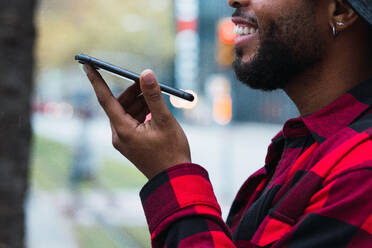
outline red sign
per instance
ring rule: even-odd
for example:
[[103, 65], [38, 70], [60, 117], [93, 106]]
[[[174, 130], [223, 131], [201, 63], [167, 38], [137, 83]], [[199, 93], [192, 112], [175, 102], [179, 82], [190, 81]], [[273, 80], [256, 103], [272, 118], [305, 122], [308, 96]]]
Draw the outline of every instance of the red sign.
[[226, 44], [230, 44], [233, 45], [234, 43], [234, 41], [237, 36], [238, 35], [234, 33], [235, 24], [232, 22], [230, 18], [222, 21], [219, 26], [219, 37], [222, 42]]
[[198, 23], [197, 19], [195, 19], [190, 21], [178, 20], [177, 23], [177, 31], [180, 32], [187, 30], [189, 30], [196, 31], [197, 29]]

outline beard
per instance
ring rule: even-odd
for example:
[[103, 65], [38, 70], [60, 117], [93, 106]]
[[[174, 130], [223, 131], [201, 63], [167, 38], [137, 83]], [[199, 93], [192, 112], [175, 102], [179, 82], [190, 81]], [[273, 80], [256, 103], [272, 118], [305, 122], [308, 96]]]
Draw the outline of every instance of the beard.
[[236, 55], [233, 67], [238, 80], [252, 88], [266, 91], [270, 91], [278, 89], [283, 89], [293, 78], [302, 73], [308, 68], [321, 60], [324, 55], [325, 49], [325, 43], [322, 39], [319, 31], [316, 26], [314, 8], [306, 4], [306, 8], [296, 9], [294, 14], [289, 13], [289, 15], [278, 18], [277, 21], [272, 21], [262, 27], [259, 27], [259, 38], [260, 44], [255, 55], [247, 62], [242, 62], [243, 54], [243, 48], [236, 49]]

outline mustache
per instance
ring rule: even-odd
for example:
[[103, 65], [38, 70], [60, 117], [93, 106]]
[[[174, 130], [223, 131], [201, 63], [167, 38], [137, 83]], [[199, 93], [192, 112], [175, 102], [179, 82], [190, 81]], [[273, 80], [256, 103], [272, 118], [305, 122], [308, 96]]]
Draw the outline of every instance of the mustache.
[[243, 18], [247, 20], [251, 23], [259, 25], [258, 24], [258, 22], [257, 17], [252, 14], [247, 13], [242, 10], [241, 8], [237, 8], [232, 15], [232, 17], [238, 17]]

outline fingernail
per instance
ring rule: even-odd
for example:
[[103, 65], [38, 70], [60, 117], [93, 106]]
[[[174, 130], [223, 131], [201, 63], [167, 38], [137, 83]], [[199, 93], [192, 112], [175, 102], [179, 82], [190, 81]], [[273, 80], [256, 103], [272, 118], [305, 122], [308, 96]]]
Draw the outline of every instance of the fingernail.
[[88, 74], [90, 70], [89, 69], [87, 65], [83, 65], [83, 67], [82, 67], [85, 73]]
[[154, 84], [156, 79], [155, 78], [155, 77], [152, 71], [150, 70], [145, 70], [142, 74], [143, 83], [148, 86], [150, 86]]

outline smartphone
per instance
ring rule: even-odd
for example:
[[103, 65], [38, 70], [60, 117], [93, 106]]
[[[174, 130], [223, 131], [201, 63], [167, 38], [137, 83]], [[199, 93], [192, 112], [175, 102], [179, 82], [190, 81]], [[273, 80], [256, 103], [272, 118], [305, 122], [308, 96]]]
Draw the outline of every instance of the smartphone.
[[[92, 66], [96, 69], [101, 69], [109, 72], [116, 75], [132, 80], [138, 83], [140, 79], [140, 75], [135, 73], [119, 67], [111, 64], [90, 56], [83, 54], [79, 54], [75, 56], [75, 60], [82, 64], [88, 64]], [[162, 83], [159, 83], [161, 91], [168, 94], [184, 99], [191, 102], [194, 100], [194, 96], [191, 94], [187, 92], [168, 86]]]

